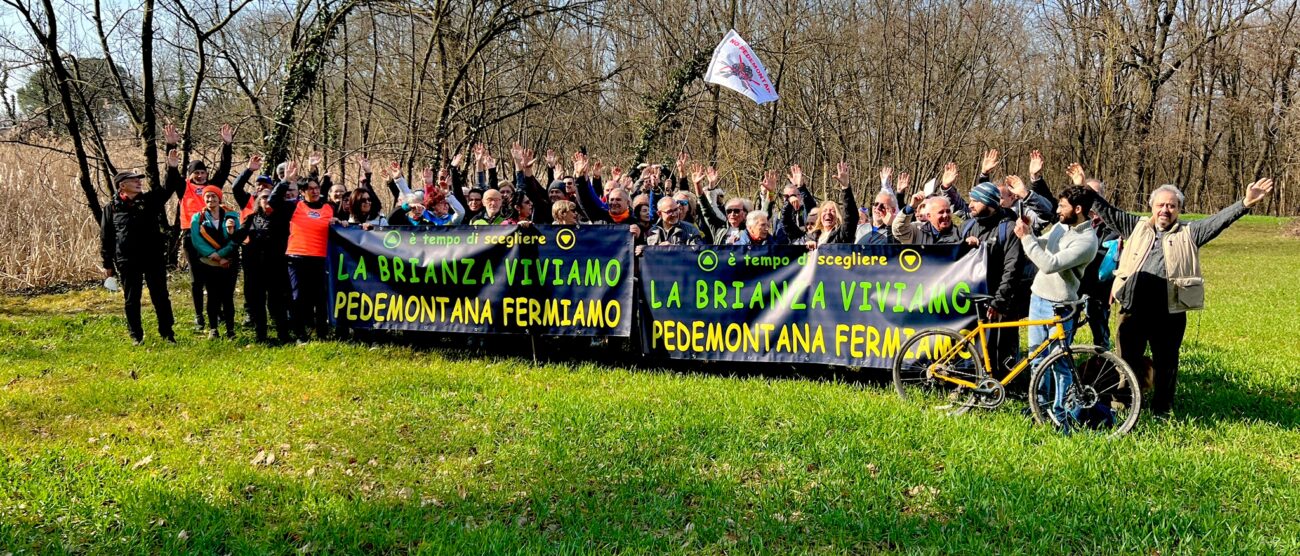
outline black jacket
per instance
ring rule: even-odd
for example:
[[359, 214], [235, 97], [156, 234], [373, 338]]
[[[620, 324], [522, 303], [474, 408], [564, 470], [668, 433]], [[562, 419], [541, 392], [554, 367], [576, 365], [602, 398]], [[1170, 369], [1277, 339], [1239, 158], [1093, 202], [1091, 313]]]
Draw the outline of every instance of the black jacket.
[[153, 187], [129, 200], [117, 195], [105, 206], [101, 227], [101, 263], [103, 268], [114, 269], [121, 263], [143, 263], [155, 258], [160, 262], [165, 250], [165, 238], [161, 226], [166, 202], [184, 188], [184, 179], [177, 168], [167, 167], [163, 188]]
[[1027, 315], [1029, 287], [1033, 278], [1024, 271], [1029, 259], [1023, 254], [1020, 238], [1014, 234], [1015, 214], [1009, 210], [1000, 208], [994, 214], [981, 218], [969, 220], [961, 226], [962, 237], [977, 237], [987, 248], [987, 279], [989, 292], [995, 296], [991, 306], [1000, 313], [1017, 317]]

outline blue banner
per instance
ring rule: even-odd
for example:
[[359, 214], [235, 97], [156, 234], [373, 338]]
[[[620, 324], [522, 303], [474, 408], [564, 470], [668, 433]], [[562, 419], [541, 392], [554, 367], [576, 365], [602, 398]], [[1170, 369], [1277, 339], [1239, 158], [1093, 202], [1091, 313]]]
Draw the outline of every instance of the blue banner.
[[625, 226], [503, 226], [361, 229], [357, 227], [331, 227], [327, 264], [330, 273], [329, 312], [332, 323], [356, 329], [413, 330], [443, 332], [588, 336], [630, 336], [633, 286], [632, 237]]
[[682, 359], [803, 363], [889, 368], [898, 349], [915, 331], [928, 327], [967, 328], [976, 324], [975, 307], [962, 294], [987, 292], [985, 247], [973, 250], [965, 246], [857, 245], [829, 245], [810, 251], [804, 247], [673, 246], [647, 247], [640, 261], [641, 335], [646, 353]]

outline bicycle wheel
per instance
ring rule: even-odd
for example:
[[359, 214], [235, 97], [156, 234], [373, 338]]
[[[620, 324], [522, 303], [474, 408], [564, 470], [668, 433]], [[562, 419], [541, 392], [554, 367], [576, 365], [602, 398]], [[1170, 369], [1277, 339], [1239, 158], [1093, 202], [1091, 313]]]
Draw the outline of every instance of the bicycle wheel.
[[[1034, 368], [1030, 381], [1029, 397], [1031, 409], [1036, 422], [1047, 423], [1067, 433], [1089, 432], [1118, 437], [1130, 431], [1137, 421], [1141, 406], [1141, 394], [1136, 375], [1122, 359], [1113, 353], [1097, 346], [1087, 345], [1073, 345], [1068, 352], [1056, 351]], [[1055, 383], [1058, 376], [1068, 383], [1057, 405]]]
[[979, 384], [988, 377], [984, 371], [979, 357], [969, 350], [970, 344], [963, 344], [962, 337], [955, 332], [944, 329], [926, 329], [912, 336], [898, 351], [893, 366], [893, 381], [900, 398], [953, 415], [961, 415], [975, 405], [975, 393], [972, 389], [938, 378], [939, 375]]

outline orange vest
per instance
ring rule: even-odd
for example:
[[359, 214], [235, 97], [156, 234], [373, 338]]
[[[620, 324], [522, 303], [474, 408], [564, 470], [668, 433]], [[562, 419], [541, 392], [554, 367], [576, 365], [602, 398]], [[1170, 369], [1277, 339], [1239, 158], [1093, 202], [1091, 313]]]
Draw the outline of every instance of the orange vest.
[[212, 184], [205, 184], [199, 185], [193, 184], [187, 180], [185, 185], [185, 189], [182, 196], [179, 207], [180, 212], [182, 229], [189, 230], [191, 226], [191, 222], [194, 214], [202, 212], [206, 206], [203, 196], [203, 188]]
[[325, 258], [327, 254], [327, 245], [330, 222], [334, 216], [333, 207], [327, 203], [323, 204], [321, 208], [317, 209], [310, 208], [305, 201], [299, 201], [290, 221], [290, 233], [287, 246], [286, 254], [290, 255], [320, 257]]

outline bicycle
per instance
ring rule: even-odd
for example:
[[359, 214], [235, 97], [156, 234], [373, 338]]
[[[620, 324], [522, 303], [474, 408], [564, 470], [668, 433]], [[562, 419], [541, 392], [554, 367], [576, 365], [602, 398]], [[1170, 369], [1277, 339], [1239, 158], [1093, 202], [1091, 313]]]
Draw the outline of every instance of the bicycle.
[[[935, 408], [952, 415], [964, 414], [972, 408], [996, 409], [1006, 401], [1006, 386], [1043, 354], [1048, 354], [1031, 372], [1028, 393], [1029, 404], [1035, 422], [1051, 424], [1062, 432], [1085, 431], [1108, 432], [1112, 437], [1127, 434], [1137, 421], [1141, 406], [1141, 394], [1136, 375], [1126, 363], [1111, 351], [1092, 345], [1067, 345], [1064, 324], [1081, 315], [1088, 298], [1055, 304], [1054, 318], [1003, 322], [984, 322], [983, 314], [994, 296], [979, 294], [965, 296], [977, 307], [977, 324], [973, 330], [961, 332], [940, 328], [925, 329], [911, 336], [899, 349], [893, 365], [893, 381], [898, 394], [902, 399], [941, 402]], [[988, 331], [1006, 328], [1026, 328], [1032, 326], [1051, 326], [1047, 338], [1011, 367], [1000, 381], [986, 371], [991, 366], [988, 351]], [[1053, 383], [1058, 379], [1067, 386], [1059, 395]]]

